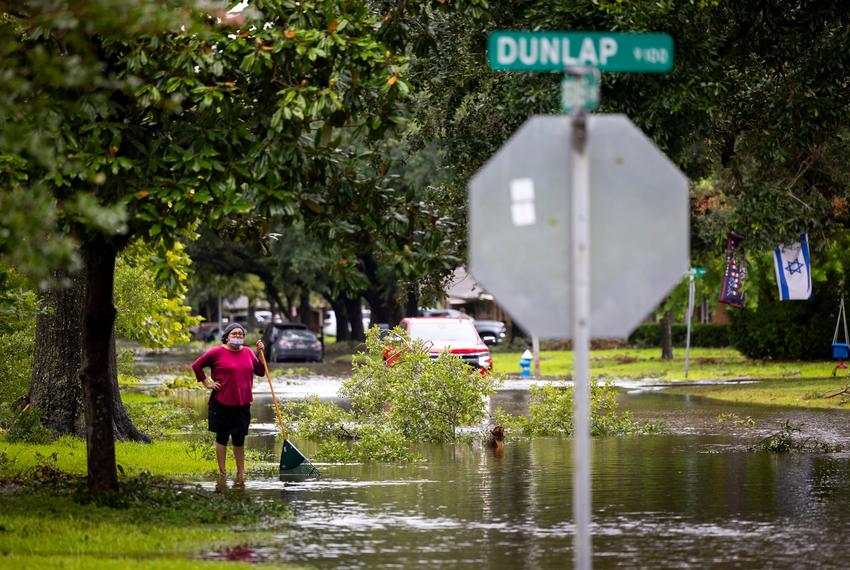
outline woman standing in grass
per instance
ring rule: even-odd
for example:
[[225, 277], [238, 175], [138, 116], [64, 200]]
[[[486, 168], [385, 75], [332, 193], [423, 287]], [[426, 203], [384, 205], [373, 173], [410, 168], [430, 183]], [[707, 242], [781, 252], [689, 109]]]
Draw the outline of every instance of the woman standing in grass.
[[[254, 375], [263, 376], [265, 371], [257, 356], [250, 350], [243, 346], [246, 332], [240, 323], [232, 323], [226, 327], [222, 337], [222, 345], [212, 348], [194, 362], [192, 367], [197, 379], [212, 391], [209, 400], [208, 429], [216, 434], [216, 443], [215, 447], [220, 483], [226, 478], [226, 451], [228, 439], [232, 439], [233, 453], [237, 468], [236, 482], [243, 485], [245, 478], [244, 441], [248, 431], [250, 420], [250, 405], [253, 399], [252, 390]], [[265, 350], [262, 341], [257, 341], [257, 351]], [[204, 368], [210, 368], [209, 380], [204, 372]]]

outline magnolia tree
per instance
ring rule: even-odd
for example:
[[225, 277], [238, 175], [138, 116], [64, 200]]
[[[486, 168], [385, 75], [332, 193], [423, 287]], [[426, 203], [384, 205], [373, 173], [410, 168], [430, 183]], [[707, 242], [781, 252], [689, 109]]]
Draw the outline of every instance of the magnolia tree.
[[[5, 134], [0, 142], [7, 183], [14, 194], [32, 193], [42, 211], [37, 213], [53, 254], [82, 261], [84, 283], [80, 373], [85, 411], [89, 483], [95, 490], [108, 491], [117, 487], [108, 353], [116, 312], [112, 302], [116, 254], [136, 235], [169, 248], [183, 229], [203, 219], [214, 224], [224, 219], [300, 208], [299, 189], [313, 177], [327, 174], [325, 165], [312, 159], [321, 152], [319, 143], [302, 135], [343, 125], [390, 112], [403, 84], [402, 67], [375, 36], [379, 21], [363, 3], [256, 1], [245, 15], [230, 19], [214, 6], [192, 2], [136, 2], [129, 5], [102, 0], [65, 5], [36, 0], [4, 9], [0, 23], [0, 45], [9, 86], [0, 102], [0, 124], [13, 126], [17, 136]], [[35, 274], [54, 265], [14, 256], [20, 253], [5, 240], [1, 251]], [[18, 218], [28, 219], [30, 203], [5, 203]], [[35, 237], [22, 234], [14, 237], [33, 244]]]

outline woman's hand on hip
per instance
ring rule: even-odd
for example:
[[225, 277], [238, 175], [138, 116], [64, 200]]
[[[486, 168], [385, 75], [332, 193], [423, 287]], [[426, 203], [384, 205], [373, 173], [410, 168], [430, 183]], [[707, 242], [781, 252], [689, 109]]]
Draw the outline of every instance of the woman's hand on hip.
[[204, 384], [207, 388], [217, 390], [221, 388], [221, 386], [220, 382], [215, 380], [209, 379], [208, 379], [204, 381]]

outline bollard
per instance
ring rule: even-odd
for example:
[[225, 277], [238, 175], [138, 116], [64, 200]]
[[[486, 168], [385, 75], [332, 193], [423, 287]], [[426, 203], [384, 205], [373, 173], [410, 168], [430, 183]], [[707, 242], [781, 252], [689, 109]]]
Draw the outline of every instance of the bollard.
[[521, 357], [519, 363], [521, 370], [521, 377], [526, 378], [531, 377], [532, 354], [529, 350], [525, 350]]

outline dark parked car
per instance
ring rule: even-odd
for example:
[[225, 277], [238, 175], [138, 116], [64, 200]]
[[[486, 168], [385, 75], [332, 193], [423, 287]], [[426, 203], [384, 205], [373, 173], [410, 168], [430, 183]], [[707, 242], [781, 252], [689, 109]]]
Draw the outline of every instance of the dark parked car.
[[472, 321], [475, 328], [482, 340], [488, 345], [494, 345], [503, 342], [506, 338], [506, 326], [504, 322], [493, 320], [481, 320], [475, 319], [467, 314], [455, 309], [427, 309], [422, 311], [423, 317], [445, 317], [466, 319]]
[[313, 332], [307, 329], [306, 325], [294, 323], [278, 323], [267, 326], [263, 338], [267, 359], [274, 362], [289, 361], [310, 361], [321, 362], [323, 358], [322, 344]]
[[480, 320], [476, 319], [473, 323], [480, 336], [485, 343], [489, 345], [499, 344], [505, 340], [507, 335], [506, 325], [503, 322], [494, 320]]

